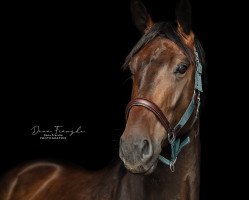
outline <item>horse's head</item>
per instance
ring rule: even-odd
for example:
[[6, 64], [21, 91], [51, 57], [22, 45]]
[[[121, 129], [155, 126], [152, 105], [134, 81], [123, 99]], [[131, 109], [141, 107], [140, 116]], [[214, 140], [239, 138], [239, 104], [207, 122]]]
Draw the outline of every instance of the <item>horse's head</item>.
[[[154, 23], [148, 14], [143, 4], [138, 0], [132, 1], [132, 11], [134, 23], [143, 34], [142, 38], [139, 41], [128, 56], [126, 60], [125, 66], [128, 66], [132, 74], [133, 82], [132, 99], [141, 98], [149, 100], [158, 106], [169, 122], [173, 127], [179, 121], [190, 103], [195, 89], [195, 56], [194, 51], [196, 43], [195, 37], [190, 27], [190, 6], [188, 2], [184, 0], [180, 1], [176, 9], [176, 14], [177, 18], [175, 23]], [[167, 131], [155, 114], [142, 106], [134, 106], [129, 109], [126, 127], [120, 140], [120, 157], [128, 170], [134, 173], [151, 173], [156, 167], [159, 155], [164, 147], [168, 145], [167, 138], [168, 136]], [[187, 130], [189, 122], [183, 127]]]

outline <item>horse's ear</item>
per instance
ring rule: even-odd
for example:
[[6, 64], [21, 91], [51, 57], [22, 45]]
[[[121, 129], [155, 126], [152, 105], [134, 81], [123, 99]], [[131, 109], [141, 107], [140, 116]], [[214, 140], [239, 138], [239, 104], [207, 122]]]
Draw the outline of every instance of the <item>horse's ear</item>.
[[133, 21], [138, 30], [142, 33], [145, 33], [150, 30], [150, 29], [153, 25], [154, 24], [151, 18], [142, 2], [139, 0], [131, 0], [131, 12]]
[[191, 6], [189, 0], [177, 0], [176, 6], [176, 10], [175, 10], [178, 26], [178, 30], [186, 35], [189, 35], [191, 30]]

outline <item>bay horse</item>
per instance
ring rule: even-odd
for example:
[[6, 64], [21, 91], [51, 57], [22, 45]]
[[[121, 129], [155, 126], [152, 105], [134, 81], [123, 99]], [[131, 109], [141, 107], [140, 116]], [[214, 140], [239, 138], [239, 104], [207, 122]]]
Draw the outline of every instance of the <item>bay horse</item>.
[[204, 64], [204, 54], [199, 42], [191, 29], [191, 9], [188, 0], [180, 0], [176, 7], [176, 22], [166, 22], [154, 23], [143, 4], [138, 0], [134, 0], [130, 3], [135, 26], [144, 34], [129, 54], [125, 61], [124, 68], [129, 68], [132, 74], [133, 84], [131, 101], [127, 104], [126, 115], [127, 123], [124, 131], [120, 139], [119, 155], [122, 161], [118, 161], [114, 164], [99, 171], [91, 172], [82, 169], [50, 162], [37, 162], [18, 167], [8, 173], [0, 183], [0, 200], [126, 200], [199, 200], [200, 145], [199, 134], [199, 108], [202, 90], [202, 68]]

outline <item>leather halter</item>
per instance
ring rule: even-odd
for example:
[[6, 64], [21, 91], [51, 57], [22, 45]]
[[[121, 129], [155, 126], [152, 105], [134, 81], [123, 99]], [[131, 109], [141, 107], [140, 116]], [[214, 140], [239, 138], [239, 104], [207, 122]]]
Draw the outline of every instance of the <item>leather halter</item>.
[[[126, 109], [125, 116], [126, 114], [126, 120], [128, 119], [130, 110], [134, 106], [139, 106], [144, 107], [153, 113], [157, 118], [165, 129], [168, 135], [168, 140], [171, 145], [171, 159], [167, 159], [160, 155], [159, 158], [163, 163], [170, 166], [171, 171], [174, 171], [174, 165], [177, 159], [177, 157], [181, 150], [184, 146], [190, 143], [190, 138], [188, 137], [183, 141], [181, 142], [179, 137], [176, 141], [176, 135], [180, 130], [188, 121], [189, 119], [192, 115], [194, 110], [196, 110], [194, 122], [195, 122], [198, 116], [199, 109], [200, 103], [200, 92], [203, 92], [202, 87], [202, 77], [201, 79], [202, 71], [202, 66], [199, 60], [199, 56], [197, 51], [194, 48], [195, 58], [195, 64], [196, 68], [195, 77], [195, 87], [192, 99], [187, 107], [185, 112], [179, 121], [174, 128], [171, 125], [169, 121], [158, 106], [156, 104], [149, 100], [142, 98], [136, 98], [130, 101], [127, 106]], [[192, 125], [194, 124], [193, 122]]]
[[[128, 103], [125, 113], [126, 117], [126, 121], [128, 119], [130, 110], [134, 106], [140, 106], [145, 108], [152, 112], [157, 118], [166, 131], [168, 135], [168, 139], [171, 144], [174, 141], [177, 134], [184, 125], [180, 123], [181, 120], [179, 121], [177, 125], [173, 128], [170, 123], [166, 116], [165, 116], [159, 107], [154, 103], [153, 102], [143, 98], [137, 98], [132, 100]], [[199, 102], [200, 100], [196, 92], [195, 92], [193, 96], [193, 100], [195, 105], [192, 105], [190, 102], [191, 110], [192, 111], [187, 111], [190, 109], [186, 109], [186, 111], [181, 119], [186, 118], [187, 118], [186, 121], [190, 118], [195, 107], [197, 106], [197, 109], [199, 106]], [[198, 109], [196, 111], [196, 117], [198, 114]], [[188, 112], [188, 117], [186, 117], [186, 116]]]
[[130, 109], [134, 106], [141, 106], [146, 108], [152, 112], [154, 113], [154, 114], [160, 122], [167, 132], [168, 133], [172, 133], [173, 131], [173, 129], [170, 124], [168, 120], [163, 113], [159, 107], [154, 103], [146, 99], [142, 98], [138, 98], [131, 100], [128, 104], [126, 108], [126, 121], [128, 118]]

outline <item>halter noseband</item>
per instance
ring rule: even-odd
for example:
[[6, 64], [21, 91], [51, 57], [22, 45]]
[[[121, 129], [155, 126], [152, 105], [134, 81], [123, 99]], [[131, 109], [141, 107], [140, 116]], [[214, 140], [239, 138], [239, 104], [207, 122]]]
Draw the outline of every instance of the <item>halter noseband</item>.
[[174, 128], [171, 125], [167, 118], [163, 113], [159, 107], [154, 103], [153, 102], [143, 98], [137, 98], [130, 101], [127, 105], [125, 115], [126, 113], [126, 120], [128, 119], [129, 113], [132, 107], [135, 106], [139, 106], [144, 107], [153, 113], [157, 118], [165, 129], [168, 135], [168, 140], [171, 146], [171, 159], [168, 159], [160, 155], [159, 154], [159, 158], [164, 164], [169, 165], [172, 172], [174, 171], [174, 165], [177, 159], [177, 157], [183, 147], [190, 143], [190, 139], [189, 136], [181, 142], [180, 138], [176, 139], [176, 135], [187, 122], [193, 113], [194, 110], [196, 109], [195, 119], [194, 120], [193, 125], [196, 120], [198, 116], [199, 109], [200, 103], [200, 92], [203, 92], [202, 87], [202, 81], [201, 77], [202, 73], [202, 66], [199, 60], [199, 56], [197, 51], [194, 48], [195, 58], [196, 71], [195, 74], [195, 87], [192, 99], [189, 104], [185, 112], [179, 121]]
[[169, 122], [163, 113], [158, 106], [154, 103], [146, 99], [142, 98], [137, 98], [135, 99], [130, 101], [127, 106], [126, 109], [126, 119], [128, 119], [129, 112], [132, 107], [135, 106], [141, 106], [146, 108], [152, 112], [154, 113], [154, 114], [160, 122], [167, 132], [168, 133], [172, 133], [174, 131], [171, 126]]

